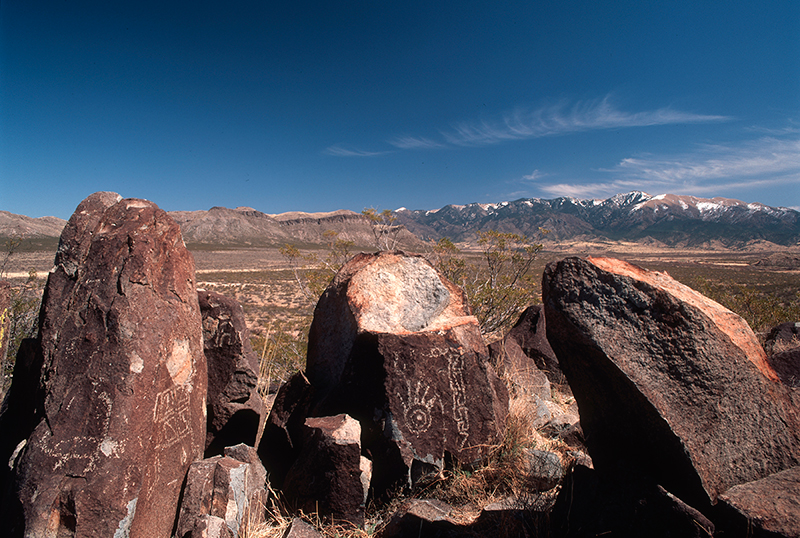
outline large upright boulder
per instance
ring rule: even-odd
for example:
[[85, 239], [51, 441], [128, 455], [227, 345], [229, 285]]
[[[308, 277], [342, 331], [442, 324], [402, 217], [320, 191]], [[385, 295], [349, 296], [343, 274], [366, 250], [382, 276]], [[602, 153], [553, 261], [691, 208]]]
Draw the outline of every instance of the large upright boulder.
[[[0, 431], [5, 446], [16, 444], [11, 479], [23, 511], [25, 536], [120, 536], [135, 538], [171, 535], [182, 481], [191, 462], [202, 457], [205, 434], [206, 371], [193, 260], [184, 244], [177, 224], [153, 203], [144, 200], [124, 199], [113, 193], [95, 193], [80, 204], [64, 229], [53, 269], [48, 278], [40, 315], [41, 327], [27, 376], [34, 379], [19, 379], [23, 386], [36, 385], [36, 398], [27, 400], [34, 408], [13, 410], [33, 417], [30, 429]], [[21, 535], [23, 529], [6, 524], [7, 535]]]
[[548, 337], [577, 400], [586, 441], [596, 469], [644, 474], [698, 509], [715, 502], [720, 494], [737, 484], [749, 482], [796, 465], [800, 459], [800, 413], [791, 391], [779, 382], [754, 334], [740, 317], [662, 273], [648, 271], [619, 260], [604, 258], [570, 258], [548, 265], [542, 278]]
[[396, 481], [413, 482], [429, 472], [442, 468], [446, 452], [462, 463], [470, 464], [486, 456], [491, 446], [499, 442], [504, 430], [508, 407], [508, 392], [488, 363], [488, 353], [476, 319], [469, 314], [463, 292], [444, 278], [422, 257], [405, 255], [401, 251], [357, 255], [342, 268], [318, 302], [310, 332], [306, 375], [317, 393], [315, 416], [347, 413], [361, 423], [363, 446], [374, 459], [373, 484], [378, 493]]
[[206, 457], [221, 454], [225, 447], [243, 443], [256, 447], [259, 428], [263, 413], [263, 402], [257, 390], [259, 367], [258, 357], [252, 349], [243, 310], [237, 301], [212, 291], [198, 290], [198, 296], [203, 325], [204, 351], [208, 367], [208, 376]]

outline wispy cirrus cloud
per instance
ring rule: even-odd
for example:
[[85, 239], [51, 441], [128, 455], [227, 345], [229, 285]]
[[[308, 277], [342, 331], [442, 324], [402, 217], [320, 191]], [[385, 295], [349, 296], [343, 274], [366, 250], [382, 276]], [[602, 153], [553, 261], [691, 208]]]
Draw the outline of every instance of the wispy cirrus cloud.
[[382, 155], [393, 152], [391, 151], [368, 151], [355, 148], [348, 148], [338, 144], [330, 146], [323, 151], [323, 153], [332, 156], [355, 157], [370, 157]]
[[[650, 111], [628, 112], [619, 109], [612, 102], [609, 95], [601, 99], [577, 102], [571, 105], [565, 101], [558, 104], [531, 109], [520, 108], [492, 119], [460, 122], [440, 131], [441, 140], [423, 136], [397, 136], [386, 141], [389, 145], [401, 150], [439, 149], [456, 147], [493, 145], [507, 141], [537, 138], [597, 130], [640, 127], [675, 124], [701, 123], [727, 121], [732, 118], [725, 116], [698, 114], [676, 110], [668, 107]], [[324, 153], [336, 156], [361, 157], [382, 155], [393, 151], [370, 151], [348, 148], [338, 144], [325, 149]]]
[[731, 144], [703, 145], [693, 152], [670, 156], [647, 155], [623, 159], [614, 167], [598, 171], [613, 175], [613, 179], [587, 183], [581, 182], [540, 185], [539, 189], [551, 195], [562, 196], [566, 195], [585, 198], [598, 197], [603, 198], [621, 192], [640, 190], [653, 194], [664, 193], [675, 193], [699, 195], [724, 195], [730, 191], [785, 185], [800, 185], [800, 138], [782, 139], [771, 137]]
[[437, 149], [446, 147], [446, 144], [435, 141], [425, 137], [404, 136], [394, 138], [387, 141], [392, 145], [401, 149]]
[[442, 136], [450, 144], [462, 146], [475, 146], [496, 144], [506, 141], [545, 137], [595, 130], [675, 124], [699, 123], [725, 121], [731, 119], [725, 116], [695, 114], [667, 108], [633, 113], [620, 110], [611, 103], [610, 99], [607, 95], [604, 99], [576, 103], [571, 106], [564, 102], [556, 105], [531, 110], [517, 109], [499, 119], [457, 123], [451, 130], [441, 132]]

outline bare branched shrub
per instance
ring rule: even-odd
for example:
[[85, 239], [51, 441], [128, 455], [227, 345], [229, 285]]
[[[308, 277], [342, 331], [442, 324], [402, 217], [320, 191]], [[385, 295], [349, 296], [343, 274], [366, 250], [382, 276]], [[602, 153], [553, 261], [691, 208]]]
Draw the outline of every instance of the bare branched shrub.
[[[468, 263], [451, 240], [444, 238], [438, 241], [430, 256], [432, 263], [445, 277], [461, 287], [465, 292], [472, 312], [478, 320], [484, 335], [500, 332], [510, 327], [526, 307], [536, 302], [535, 290], [537, 283], [531, 269], [534, 261], [543, 246], [524, 235], [492, 231], [478, 232], [478, 243], [481, 253], [480, 263]], [[540, 233], [545, 234], [546, 230], [540, 228]]]
[[379, 213], [376, 208], [365, 208], [362, 213], [371, 223], [376, 248], [383, 251], [396, 249], [398, 242], [398, 235], [404, 226], [395, 224], [397, 219], [395, 215], [389, 210], [384, 210]]

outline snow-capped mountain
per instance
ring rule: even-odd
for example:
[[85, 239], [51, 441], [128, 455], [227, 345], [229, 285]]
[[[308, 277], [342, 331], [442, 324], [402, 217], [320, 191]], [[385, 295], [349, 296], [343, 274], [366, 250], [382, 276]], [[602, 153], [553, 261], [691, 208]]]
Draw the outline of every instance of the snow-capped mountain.
[[550, 230], [547, 240], [556, 240], [605, 238], [617, 240], [641, 240], [649, 237], [668, 245], [697, 245], [715, 239], [727, 245], [740, 245], [752, 240], [764, 240], [783, 245], [794, 245], [800, 242], [800, 212], [787, 208], [778, 208], [719, 197], [710, 199], [670, 194], [652, 196], [643, 192], [635, 191], [600, 200], [581, 200], [569, 197], [550, 199], [530, 198], [492, 204], [449, 205], [434, 211], [397, 210], [396, 216], [413, 234], [425, 239], [448, 237], [456, 241], [473, 239], [475, 232], [492, 229], [535, 236], [540, 227]]

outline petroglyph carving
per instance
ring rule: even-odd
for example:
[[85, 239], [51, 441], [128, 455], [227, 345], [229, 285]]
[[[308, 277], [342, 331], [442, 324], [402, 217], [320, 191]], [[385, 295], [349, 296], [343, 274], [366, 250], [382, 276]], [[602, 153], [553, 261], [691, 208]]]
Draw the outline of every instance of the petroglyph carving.
[[168, 448], [178, 443], [191, 434], [191, 429], [188, 419], [190, 411], [190, 393], [182, 386], [175, 386], [158, 394], [154, 411], [154, 421], [158, 426], [158, 432], [156, 436], [157, 443], [156, 450]]
[[458, 434], [460, 439], [458, 448], [463, 449], [466, 445], [469, 435], [469, 411], [466, 405], [466, 392], [464, 379], [465, 363], [465, 359], [463, 355], [459, 354], [448, 360], [448, 375], [453, 401], [453, 416], [456, 422]]
[[438, 405], [440, 413], [444, 410], [439, 398], [435, 393], [429, 397], [430, 386], [423, 386], [422, 381], [418, 380], [412, 390], [411, 384], [407, 385], [407, 394], [405, 398], [400, 394], [397, 395], [402, 404], [405, 422], [409, 430], [413, 433], [418, 435], [427, 431], [431, 425], [432, 421], [432, 415], [434, 408]]

